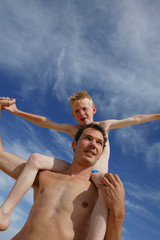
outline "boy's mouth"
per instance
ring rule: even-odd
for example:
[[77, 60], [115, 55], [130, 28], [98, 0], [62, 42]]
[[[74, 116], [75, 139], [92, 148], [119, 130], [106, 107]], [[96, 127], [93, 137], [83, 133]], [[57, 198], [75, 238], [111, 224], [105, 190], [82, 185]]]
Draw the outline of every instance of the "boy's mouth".
[[84, 121], [88, 118], [87, 117], [83, 117], [79, 120]]

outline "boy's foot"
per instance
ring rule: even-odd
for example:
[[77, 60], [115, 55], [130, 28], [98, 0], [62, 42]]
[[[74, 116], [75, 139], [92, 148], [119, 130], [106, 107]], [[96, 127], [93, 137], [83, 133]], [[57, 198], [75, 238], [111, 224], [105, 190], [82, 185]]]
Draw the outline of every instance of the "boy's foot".
[[0, 97], [0, 101], [1, 109], [4, 109], [4, 107], [8, 107], [14, 104], [16, 100], [11, 98], [11, 99], [7, 97]]
[[6, 215], [4, 214], [0, 211], [0, 231], [4, 231], [8, 229], [10, 222], [10, 217], [7, 213]]

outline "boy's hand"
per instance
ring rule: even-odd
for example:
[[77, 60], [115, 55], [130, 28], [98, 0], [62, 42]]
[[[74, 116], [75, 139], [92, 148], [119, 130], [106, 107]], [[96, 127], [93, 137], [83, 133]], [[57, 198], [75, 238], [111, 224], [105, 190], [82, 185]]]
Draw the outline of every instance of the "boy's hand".
[[106, 173], [104, 176], [101, 180], [102, 184], [98, 186], [100, 187], [99, 188], [102, 192], [106, 205], [107, 209], [108, 207], [110, 211], [114, 212], [115, 215], [121, 217], [121, 216], [124, 217], [125, 213], [125, 208], [124, 203], [125, 193], [124, 189], [123, 184], [118, 176], [118, 175]]
[[15, 104], [16, 100], [12, 98], [11, 99], [8, 97], [0, 97], [0, 103], [1, 109], [6, 110], [10, 112], [14, 112], [15, 108], [16, 110], [16, 105]]

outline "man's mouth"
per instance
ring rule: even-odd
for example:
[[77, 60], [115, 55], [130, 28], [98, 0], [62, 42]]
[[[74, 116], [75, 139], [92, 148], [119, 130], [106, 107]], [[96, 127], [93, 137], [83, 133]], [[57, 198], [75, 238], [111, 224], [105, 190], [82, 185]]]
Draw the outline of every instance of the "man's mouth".
[[96, 156], [94, 155], [96, 155], [94, 151], [90, 150], [85, 150], [84, 152], [90, 155]]

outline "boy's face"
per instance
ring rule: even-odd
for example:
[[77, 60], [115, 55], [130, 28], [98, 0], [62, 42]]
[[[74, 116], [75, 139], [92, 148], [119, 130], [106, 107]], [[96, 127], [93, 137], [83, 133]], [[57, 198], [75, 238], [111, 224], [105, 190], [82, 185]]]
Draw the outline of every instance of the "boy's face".
[[72, 144], [72, 147], [75, 151], [74, 158], [77, 163], [81, 165], [81, 164], [86, 166], [89, 167], [94, 165], [101, 156], [103, 151], [104, 139], [104, 138], [101, 132], [95, 129], [91, 128], [88, 128], [84, 130], [77, 143], [75, 140]]
[[89, 100], [87, 99], [82, 99], [80, 100], [79, 100], [73, 103], [72, 108], [72, 115], [77, 121], [81, 126], [87, 126], [85, 125], [89, 124], [93, 122], [93, 116], [96, 112], [96, 106], [92, 106]]

